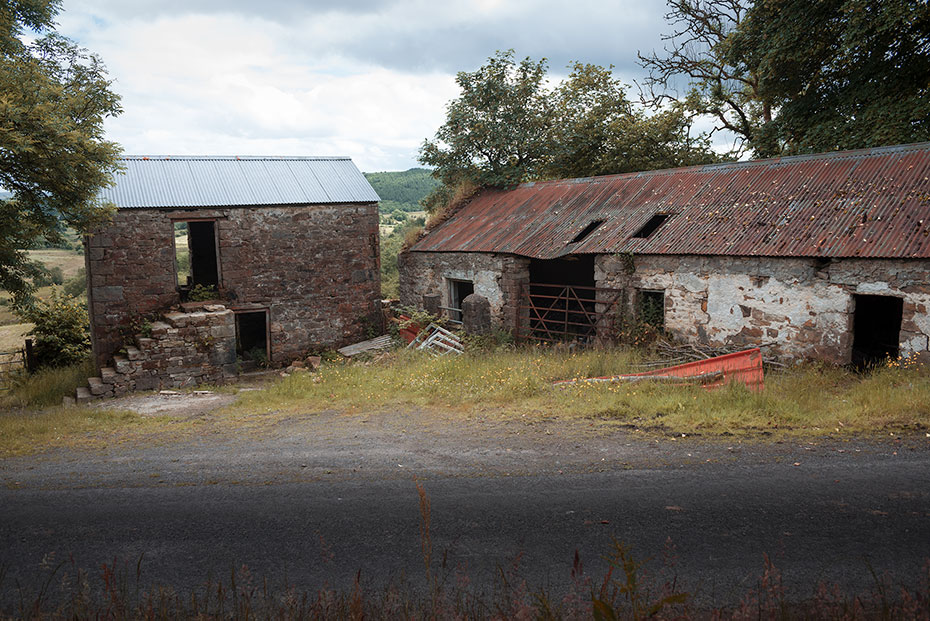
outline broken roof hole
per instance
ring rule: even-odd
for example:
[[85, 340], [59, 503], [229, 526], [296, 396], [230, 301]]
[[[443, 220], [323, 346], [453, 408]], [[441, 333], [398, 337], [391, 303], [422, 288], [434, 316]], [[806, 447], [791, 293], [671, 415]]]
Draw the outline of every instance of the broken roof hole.
[[637, 232], [632, 235], [633, 238], [647, 238], [653, 234], [657, 229], [671, 217], [671, 214], [654, 214], [646, 224], [641, 227]]
[[602, 224], [603, 224], [604, 220], [603, 219], [599, 220], [595, 220], [591, 222], [574, 237], [569, 243], [576, 243], [581, 241], [591, 234], [595, 230]]

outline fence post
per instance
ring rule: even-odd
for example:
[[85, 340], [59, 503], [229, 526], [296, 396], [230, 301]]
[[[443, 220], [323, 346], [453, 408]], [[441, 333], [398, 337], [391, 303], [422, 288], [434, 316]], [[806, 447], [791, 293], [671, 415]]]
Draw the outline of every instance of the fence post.
[[33, 349], [33, 339], [25, 339], [25, 365], [27, 372], [32, 373], [35, 371], [35, 361]]

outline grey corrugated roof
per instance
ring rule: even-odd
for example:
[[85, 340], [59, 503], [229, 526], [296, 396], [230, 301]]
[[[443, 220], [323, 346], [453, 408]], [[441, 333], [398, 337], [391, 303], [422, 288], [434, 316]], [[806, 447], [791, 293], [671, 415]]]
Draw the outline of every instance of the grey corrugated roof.
[[381, 200], [349, 157], [183, 156], [126, 156], [121, 159], [126, 171], [115, 177], [115, 185], [103, 191], [101, 197], [121, 208], [189, 208], [230, 206], [376, 202]]

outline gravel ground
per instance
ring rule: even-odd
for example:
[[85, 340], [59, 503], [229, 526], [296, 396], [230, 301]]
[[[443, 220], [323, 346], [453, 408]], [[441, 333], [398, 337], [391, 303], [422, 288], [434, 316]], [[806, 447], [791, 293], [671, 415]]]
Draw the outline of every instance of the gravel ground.
[[[311, 591], [323, 583], [347, 588], [358, 568], [376, 584], [386, 576], [422, 575], [415, 478], [427, 488], [433, 503], [434, 548], [467, 565], [477, 587], [490, 590], [500, 566], [522, 557], [529, 584], [564, 587], [576, 549], [594, 573], [606, 567], [602, 557], [613, 537], [631, 544], [644, 556], [659, 554], [668, 538], [678, 546], [680, 577], [708, 602], [737, 601], [761, 570], [764, 553], [775, 559], [806, 596], [821, 578], [858, 591], [873, 584], [869, 566], [907, 585], [917, 581], [917, 567], [930, 556], [930, 437], [925, 434], [789, 438], [703, 437], [645, 434], [603, 420], [508, 418], [492, 411], [456, 412], [416, 409], [399, 411], [272, 414], [258, 427], [207, 425], [169, 437], [115, 437], [105, 447], [56, 449], [0, 461], [0, 564], [9, 568], [6, 584], [0, 584], [0, 603], [13, 601], [12, 581], [34, 582], [42, 557], [77, 558], [90, 569], [113, 557], [133, 561], [145, 553], [148, 580], [186, 590], [243, 563], [278, 585], [284, 578]], [[101, 404], [150, 416], [218, 417], [234, 394], [138, 395]]]

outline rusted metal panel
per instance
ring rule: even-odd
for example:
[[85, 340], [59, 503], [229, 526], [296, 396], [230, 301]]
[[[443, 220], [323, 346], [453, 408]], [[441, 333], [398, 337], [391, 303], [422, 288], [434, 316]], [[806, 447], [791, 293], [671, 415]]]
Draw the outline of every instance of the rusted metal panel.
[[[523, 184], [512, 189], [490, 189], [481, 193], [449, 220], [432, 231], [413, 247], [414, 251], [496, 252], [546, 259], [577, 253], [699, 254], [704, 255], [907, 258], [930, 258], [930, 143], [599, 177]], [[648, 238], [631, 237], [656, 214], [671, 214], [667, 221]], [[578, 242], [570, 243], [588, 224], [599, 220], [603, 223]]]

